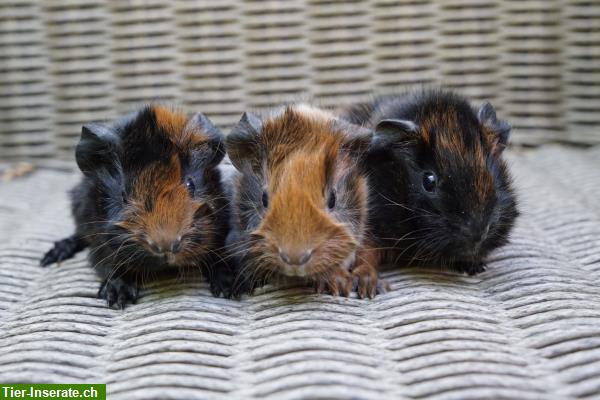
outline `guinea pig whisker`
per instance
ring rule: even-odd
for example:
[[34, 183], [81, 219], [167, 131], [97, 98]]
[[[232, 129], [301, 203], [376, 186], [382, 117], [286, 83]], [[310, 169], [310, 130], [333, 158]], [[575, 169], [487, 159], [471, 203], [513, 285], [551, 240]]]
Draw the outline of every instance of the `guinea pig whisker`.
[[[227, 250], [227, 253], [223, 260], [227, 260], [240, 254], [242, 254], [247, 251], [249, 247], [251, 247], [257, 243], [251, 242], [246, 242], [237, 245], [224, 247], [223, 249]], [[232, 249], [236, 251], [231, 252]]]
[[417, 237], [408, 237], [418, 232], [427, 232], [431, 230], [430, 226], [425, 228], [418, 229], [408, 232], [399, 238], [384, 238], [382, 239], [389, 240], [395, 240], [394, 247], [398, 245], [401, 241], [406, 240], [413, 240], [419, 238]]
[[78, 224], [79, 226], [83, 226], [95, 224], [111, 223], [115, 221], [113, 220], [98, 220], [94, 221], [91, 221], [83, 223]]
[[[133, 239], [129, 238], [126, 238], [121, 244], [117, 250], [113, 255], [113, 260], [114, 260], [121, 250], [125, 244], [126, 243], [131, 240]], [[134, 244], [136, 243], [130, 243], [129, 246]]]
[[247, 247], [243, 247], [238, 250], [232, 253], [231, 252], [226, 255], [226, 256], [221, 259], [224, 261], [225, 261], [237, 256], [246, 252], [247, 251]]
[[[110, 246], [113, 241], [123, 239], [123, 234], [119, 234], [121, 235], [116, 235], [116, 236], [108, 240], [92, 250], [89, 254], [89, 255], [93, 255], [94, 254], [103, 248], [107, 246]], [[125, 241], [126, 240], [129, 238], [125, 237]]]
[[389, 198], [378, 191], [378, 192], [376, 193], [389, 202], [390, 203], [386, 205], [391, 205], [400, 207], [405, 209], [408, 211], [414, 212], [415, 210], [411, 208], [406, 205], [399, 203]]
[[411, 220], [420, 218], [423, 216], [419, 215], [413, 215], [413, 216], [403, 219], [399, 221], [394, 221], [395, 224], [398, 224], [405, 223]]
[[209, 265], [204, 259], [200, 261], [200, 262], [209, 278], [209, 282], [213, 280], [214, 270], [212, 265]]
[[92, 268], [94, 269], [99, 265], [112, 256], [114, 256], [113, 252], [112, 254], [111, 252], [110, 254], [97, 262], [96, 262]]
[[416, 245], [420, 244], [418, 243], [420, 242], [416, 241], [415, 242], [409, 245], [402, 250], [397, 256], [394, 261], [394, 264], [397, 264], [398, 262], [402, 257], [408, 250]]
[[245, 246], [253, 245], [257, 243], [258, 239], [253, 239], [251, 238], [246, 240], [237, 242], [232, 244], [226, 245], [222, 247], [215, 249], [215, 251], [230, 249]]
[[[275, 269], [269, 268], [266, 266], [270, 265], [268, 258], [268, 256], [262, 255], [253, 259], [252, 262], [248, 263], [247, 267], [244, 272], [244, 275], [248, 275], [246, 273], [248, 269], [252, 269], [248, 279], [253, 287], [256, 282], [257, 284], [262, 277], [262, 285], [264, 286], [267, 281], [267, 277], [269, 271], [275, 271]], [[265, 275], [265, 269], [268, 272]]]
[[[114, 266], [115, 270], [119, 268], [124, 265], [127, 265], [130, 260], [139, 253], [136, 251], [135, 251], [127, 258], [122, 260]], [[114, 260], [114, 257], [113, 258]]]
[[81, 236], [79, 237], [84, 238], [86, 239], [91, 237], [100, 236], [108, 236], [115, 235], [114, 233], [110, 232], [96, 232], [98, 233], [94, 233], [86, 235]]
[[[416, 260], [422, 260], [430, 258], [432, 252], [430, 251], [429, 250], [427, 246], [427, 242], [423, 240], [418, 242], [419, 244], [410, 261], [409, 264], [411, 264]], [[427, 252], [427, 254], [424, 253]]]
[[[244, 287], [245, 283], [250, 283], [250, 286], [253, 286], [254, 280], [254, 276], [261, 267], [260, 265], [252, 265], [248, 264], [245, 268], [243, 268], [235, 278], [233, 286], [236, 287]], [[249, 275], [248, 272], [247, 274], [248, 270], [252, 271]], [[239, 279], [241, 276], [241, 282]]]
[[400, 207], [408, 211], [415, 213], [419, 211], [423, 213], [431, 216], [435, 216], [436, 215], [432, 212], [428, 210], [421, 208], [411, 208], [404, 204], [399, 203], [392, 200], [385, 196], [380, 192], [376, 192], [380, 195], [386, 200], [390, 202], [390, 203], [385, 205], [391, 205]]
[[135, 243], [131, 243], [131, 244], [125, 247], [124, 249], [134, 247], [134, 251], [125, 259], [124, 259], [118, 264], [119, 266], [124, 265], [129, 265], [129, 262], [136, 257], [144, 255], [144, 251], [137, 247]]

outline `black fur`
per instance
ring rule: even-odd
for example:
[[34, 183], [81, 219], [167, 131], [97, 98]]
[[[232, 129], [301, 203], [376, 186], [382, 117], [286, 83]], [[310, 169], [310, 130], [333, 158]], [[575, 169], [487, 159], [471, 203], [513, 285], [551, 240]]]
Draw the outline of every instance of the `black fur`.
[[[220, 172], [216, 166], [224, 155], [223, 136], [204, 116], [194, 116], [195, 120], [209, 138], [208, 146], [194, 151], [176, 146], [170, 138], [169, 134], [159, 129], [153, 109], [150, 105], [107, 126], [94, 124], [82, 128], [82, 136], [76, 150], [76, 159], [84, 175], [83, 179], [70, 193], [73, 214], [76, 225], [76, 234], [55, 243], [54, 248], [47, 252], [41, 262], [43, 266], [69, 258], [86, 247], [90, 247], [89, 262], [103, 281], [98, 296], [106, 300], [109, 306], [115, 305], [120, 308], [137, 299], [139, 284], [160, 270], [173, 269], [173, 265], [168, 265], [165, 258], [152, 254], [133, 233], [118, 225], [123, 221], [125, 208], [141, 171], [149, 165], [169, 163], [174, 153], [178, 156], [183, 172], [183, 186], [187, 179], [192, 179], [195, 184], [194, 198], [203, 200], [210, 205], [197, 211], [193, 221], [194, 232], [186, 241], [193, 244], [203, 243], [207, 237], [201, 226], [208, 226], [214, 230], [211, 250], [205, 254], [199, 254], [193, 263], [176, 267], [202, 268], [211, 285], [211, 292], [216, 296], [223, 294], [230, 297], [232, 280], [230, 268], [216, 250], [223, 248], [228, 230], [229, 204], [222, 186]], [[146, 210], [151, 211], [154, 205], [152, 197], [148, 197], [143, 202]]]
[[[507, 243], [508, 237], [518, 213], [516, 200], [507, 167], [500, 154], [508, 139], [510, 127], [506, 122], [498, 120], [492, 106], [488, 103], [483, 105], [478, 115], [465, 98], [451, 92], [442, 90], [424, 90], [419, 92], [379, 97], [370, 102], [351, 106], [342, 112], [342, 116], [350, 121], [376, 130], [368, 158], [372, 196], [370, 221], [373, 232], [384, 252], [386, 261], [405, 265], [409, 264], [447, 267], [471, 275], [484, 271], [486, 258], [491, 251]], [[493, 187], [485, 196], [479, 195], [476, 176], [492, 177]], [[424, 174], [431, 170], [439, 179], [434, 193], [427, 192], [423, 185]], [[463, 150], [459, 152], [440, 150], [438, 145], [442, 139], [457, 140]], [[488, 146], [484, 135], [495, 134], [495, 149]], [[476, 147], [484, 146], [482, 160], [477, 161]], [[441, 123], [444, 119], [431, 116], [447, 116], [452, 126]], [[425, 126], [429, 142], [423, 140]]]

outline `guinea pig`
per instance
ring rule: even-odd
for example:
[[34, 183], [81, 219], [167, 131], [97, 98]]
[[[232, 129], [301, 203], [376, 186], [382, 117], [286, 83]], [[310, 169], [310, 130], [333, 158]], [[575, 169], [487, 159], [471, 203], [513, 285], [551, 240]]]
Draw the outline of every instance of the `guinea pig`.
[[337, 119], [326, 111], [304, 104], [292, 104], [265, 117], [246, 112], [225, 140], [227, 152], [238, 173], [234, 181], [231, 230], [227, 242], [232, 257], [239, 269], [234, 287], [237, 292], [252, 291], [260, 282], [264, 283], [274, 274], [302, 278], [314, 284], [318, 293], [347, 296], [354, 288], [360, 297], [370, 297], [387, 289], [385, 283], [378, 279], [376, 254], [368, 245], [368, 239], [365, 234], [368, 212], [368, 187], [363, 163], [371, 137], [371, 132]]
[[340, 117], [374, 130], [374, 135], [367, 160], [373, 197], [371, 212], [372, 229], [378, 245], [384, 250], [382, 257], [386, 262], [421, 265], [438, 265], [471, 275], [484, 271], [486, 258], [491, 251], [507, 243], [509, 234], [518, 214], [516, 198], [511, 185], [511, 177], [501, 154], [507, 145], [511, 128], [509, 124], [497, 118], [494, 108], [488, 101], [475, 110], [463, 96], [440, 89], [426, 89], [421, 91], [400, 95], [381, 96], [370, 102], [350, 106], [339, 113]]
[[70, 193], [72, 208], [76, 229], [73, 235], [57, 242], [41, 261], [42, 266], [67, 259], [89, 246], [89, 259], [93, 267], [103, 280], [97, 297], [107, 300], [109, 308], [115, 305], [121, 308], [138, 298], [138, 286], [141, 281], [161, 270], [192, 268], [200, 268], [208, 278], [214, 295], [227, 294], [233, 275], [217, 251], [223, 248], [228, 231], [229, 203], [224, 195], [218, 165], [225, 155], [224, 136], [203, 114], [197, 113], [190, 118], [185, 114], [160, 105], [150, 105], [109, 125], [91, 124], [83, 126], [80, 140], [75, 151], [76, 161], [83, 174], [83, 179]]

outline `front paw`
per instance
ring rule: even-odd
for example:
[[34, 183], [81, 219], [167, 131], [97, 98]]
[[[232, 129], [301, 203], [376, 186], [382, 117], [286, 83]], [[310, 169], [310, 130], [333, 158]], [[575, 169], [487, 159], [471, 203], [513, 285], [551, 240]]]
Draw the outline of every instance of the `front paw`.
[[46, 252], [39, 264], [44, 267], [54, 263], [59, 263], [72, 257], [79, 251], [83, 249], [85, 245], [83, 241], [80, 237], [74, 235], [67, 238], [54, 242], [53, 248]]
[[352, 285], [353, 281], [352, 276], [348, 271], [340, 269], [338, 271], [325, 277], [319, 279], [316, 283], [316, 287], [315, 289], [318, 294], [329, 294], [335, 296], [339, 296], [348, 297], [352, 289]]
[[481, 262], [465, 262], [456, 264], [455, 263], [452, 267], [456, 272], [468, 274], [470, 276], [472, 276], [483, 272], [487, 269], [485, 263]]
[[220, 297], [222, 294], [224, 298], [231, 298], [234, 294], [234, 281], [232, 272], [226, 270], [224, 271], [219, 268], [213, 274], [210, 278], [210, 288], [211, 294], [215, 297]]
[[380, 279], [376, 270], [368, 268], [360, 268], [360, 267], [352, 271], [353, 279], [353, 291], [356, 291], [359, 298], [373, 298], [377, 295], [387, 293], [390, 289], [389, 283], [382, 279]]
[[108, 307], [113, 308], [113, 305], [120, 309], [124, 309], [127, 304], [136, 302], [139, 293], [138, 288], [136, 283], [127, 282], [121, 278], [112, 278], [104, 281], [99, 289], [97, 297], [106, 300]]

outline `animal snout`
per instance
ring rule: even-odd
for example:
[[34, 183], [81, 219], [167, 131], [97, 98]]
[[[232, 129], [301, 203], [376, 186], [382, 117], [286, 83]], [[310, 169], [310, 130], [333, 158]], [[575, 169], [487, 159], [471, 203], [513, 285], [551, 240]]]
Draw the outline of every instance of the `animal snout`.
[[313, 250], [311, 249], [305, 249], [300, 251], [292, 252], [287, 251], [283, 249], [279, 248], [279, 255], [282, 260], [286, 263], [290, 265], [303, 265], [307, 263], [311, 258]]
[[153, 252], [159, 255], [165, 255], [165, 253], [176, 253], [180, 251], [182, 247], [182, 242], [181, 237], [178, 237], [174, 239], [168, 239], [156, 240], [148, 239], [147, 241], [148, 245]]

